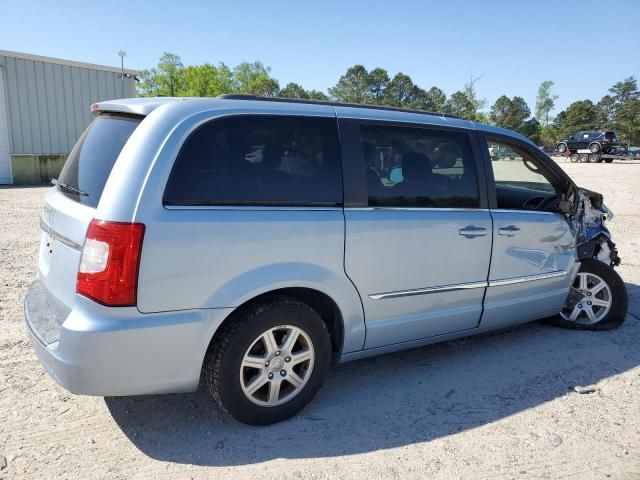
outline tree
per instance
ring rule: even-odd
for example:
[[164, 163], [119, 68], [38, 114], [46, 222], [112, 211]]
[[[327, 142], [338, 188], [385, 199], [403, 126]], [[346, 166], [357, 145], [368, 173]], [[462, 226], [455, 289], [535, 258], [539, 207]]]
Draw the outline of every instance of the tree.
[[482, 78], [482, 76], [474, 78], [472, 77], [468, 83], [466, 83], [463, 90], [455, 92], [447, 101], [444, 110], [448, 113], [458, 116], [462, 118], [474, 121], [482, 121], [486, 120], [486, 115], [479, 111], [485, 107], [486, 99], [479, 99], [474, 85]]
[[617, 83], [609, 89], [613, 101], [611, 103], [611, 124], [620, 135], [622, 140], [630, 144], [635, 144], [640, 141], [640, 90], [639, 92], [636, 78], [632, 76], [627, 78], [623, 81]]
[[615, 102], [614, 98], [610, 95], [606, 95], [596, 104], [597, 114], [597, 126], [600, 128], [610, 128], [612, 125], [615, 112]]
[[345, 74], [341, 76], [337, 84], [333, 87], [329, 89], [329, 94], [337, 101], [349, 103], [363, 103], [367, 97], [369, 82], [369, 74], [363, 65], [355, 65], [347, 70]]
[[498, 126], [509, 129], [519, 131], [523, 128], [525, 121], [530, 115], [530, 109], [522, 97], [515, 96], [511, 99], [504, 95], [496, 100], [490, 111], [489, 119]]
[[434, 112], [444, 112], [446, 103], [446, 95], [444, 91], [434, 86], [426, 92], [426, 110]]
[[143, 97], [148, 97], [160, 95], [160, 86], [158, 80], [158, 73], [157, 69], [153, 68], [149, 69], [145, 69], [140, 71], [138, 75], [140, 81], [137, 87], [139, 95]]
[[529, 138], [533, 141], [538, 144], [542, 143], [541, 140], [541, 125], [539, 121], [534, 117], [533, 117], [521, 123], [523, 124], [516, 130], [521, 134]]
[[551, 90], [554, 85], [553, 81], [548, 80], [542, 82], [538, 90], [536, 101], [536, 110], [535, 117], [541, 124], [543, 121], [545, 126], [549, 127], [549, 117], [550, 113], [555, 107], [555, 101], [559, 96], [551, 94]]
[[375, 68], [368, 74], [367, 97], [367, 103], [379, 104], [383, 104], [386, 92], [390, 79], [386, 70], [382, 68]]
[[310, 99], [315, 100], [324, 101], [328, 101], [329, 97], [324, 93], [320, 91], [316, 90], [309, 90], [308, 93]]
[[598, 112], [596, 106], [589, 100], [575, 101], [563, 112], [559, 114], [556, 120], [558, 124], [560, 136], [564, 137], [581, 130], [591, 130], [597, 127]]
[[234, 68], [233, 72], [234, 88], [234, 92], [250, 94], [265, 96], [275, 96], [279, 91], [279, 82], [270, 76], [271, 67], [265, 67], [261, 62], [257, 61], [252, 63], [247, 62], [243, 62]]
[[279, 97], [287, 98], [291, 98], [308, 99], [310, 98], [309, 94], [303, 87], [296, 83], [290, 82], [282, 89], [278, 93]]
[[467, 119], [474, 120], [478, 120], [477, 113], [485, 107], [486, 101], [485, 99], [479, 99], [476, 91], [475, 84], [481, 79], [483, 75], [475, 78], [471, 77], [469, 82], [465, 84], [463, 91], [468, 100], [468, 101], [472, 108], [472, 113]]
[[400, 72], [394, 76], [392, 80], [388, 84], [384, 92], [384, 101], [385, 105], [408, 108], [415, 100], [416, 89], [414, 89], [415, 85], [410, 77]]
[[476, 111], [474, 104], [469, 99], [465, 93], [461, 91], [457, 91], [451, 95], [446, 104], [445, 112], [459, 117], [472, 120], [475, 119]]
[[181, 95], [188, 96], [210, 97], [233, 92], [233, 77], [229, 68], [222, 63], [217, 67], [211, 64], [206, 63], [202, 65], [185, 67], [183, 79], [184, 85]]
[[175, 96], [179, 95], [184, 86], [184, 68], [180, 56], [168, 52], [164, 52], [159, 61], [157, 69], [157, 81], [159, 88], [163, 95]]

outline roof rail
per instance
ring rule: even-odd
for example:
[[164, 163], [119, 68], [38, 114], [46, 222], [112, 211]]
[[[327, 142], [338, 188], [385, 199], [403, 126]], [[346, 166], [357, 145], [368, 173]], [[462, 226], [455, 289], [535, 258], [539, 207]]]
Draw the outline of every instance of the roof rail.
[[273, 97], [268, 97], [249, 94], [223, 94], [215, 97], [221, 99], [246, 100], [291, 103], [309, 104], [335, 106], [372, 109], [376, 110], [393, 111], [438, 116], [457, 119], [460, 119], [460, 117], [442, 112], [434, 112], [389, 106], [365, 104], [337, 102], [295, 98]]

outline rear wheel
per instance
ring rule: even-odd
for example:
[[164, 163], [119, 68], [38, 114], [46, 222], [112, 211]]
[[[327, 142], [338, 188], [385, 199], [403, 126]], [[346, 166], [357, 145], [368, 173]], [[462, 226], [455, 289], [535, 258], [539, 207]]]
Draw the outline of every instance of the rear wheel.
[[607, 163], [612, 163], [613, 161], [613, 159], [611, 158], [607, 158], [603, 160]]
[[601, 145], [599, 143], [593, 142], [595, 143], [590, 144], [588, 148], [591, 153], [599, 153], [601, 149]]
[[207, 353], [204, 369], [204, 379], [212, 396], [221, 408], [243, 423], [254, 425], [267, 425], [292, 417], [311, 401], [323, 383], [330, 367], [331, 355], [330, 338], [322, 318], [309, 306], [293, 298], [279, 296], [240, 311], [232, 322], [217, 335]]
[[627, 291], [624, 283], [613, 267], [597, 260], [589, 259], [584, 259], [564, 308], [558, 316], [547, 320], [548, 323], [565, 328], [594, 331], [615, 329], [625, 321], [628, 305]]

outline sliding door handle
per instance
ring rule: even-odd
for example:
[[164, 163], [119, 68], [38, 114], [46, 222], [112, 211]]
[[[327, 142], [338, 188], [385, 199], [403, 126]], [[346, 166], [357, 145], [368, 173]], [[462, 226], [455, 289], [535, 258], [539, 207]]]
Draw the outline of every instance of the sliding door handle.
[[467, 226], [459, 230], [459, 235], [464, 236], [467, 238], [472, 238], [480, 236], [485, 236], [489, 233], [486, 228], [475, 226]]
[[498, 234], [504, 236], [512, 237], [519, 233], [520, 232], [520, 228], [515, 225], [510, 225], [508, 226], [499, 228], [498, 230]]

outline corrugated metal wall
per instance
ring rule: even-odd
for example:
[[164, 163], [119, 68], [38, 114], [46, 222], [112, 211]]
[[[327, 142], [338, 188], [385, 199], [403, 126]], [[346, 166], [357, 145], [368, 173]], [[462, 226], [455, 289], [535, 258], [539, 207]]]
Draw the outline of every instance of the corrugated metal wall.
[[[5, 95], [9, 135], [10, 154], [68, 154], [76, 140], [92, 119], [90, 104], [99, 101], [123, 97], [120, 73], [95, 69], [13, 57], [0, 55], [0, 65], [4, 70]], [[136, 97], [134, 78], [125, 78], [125, 88], [124, 97]]]

